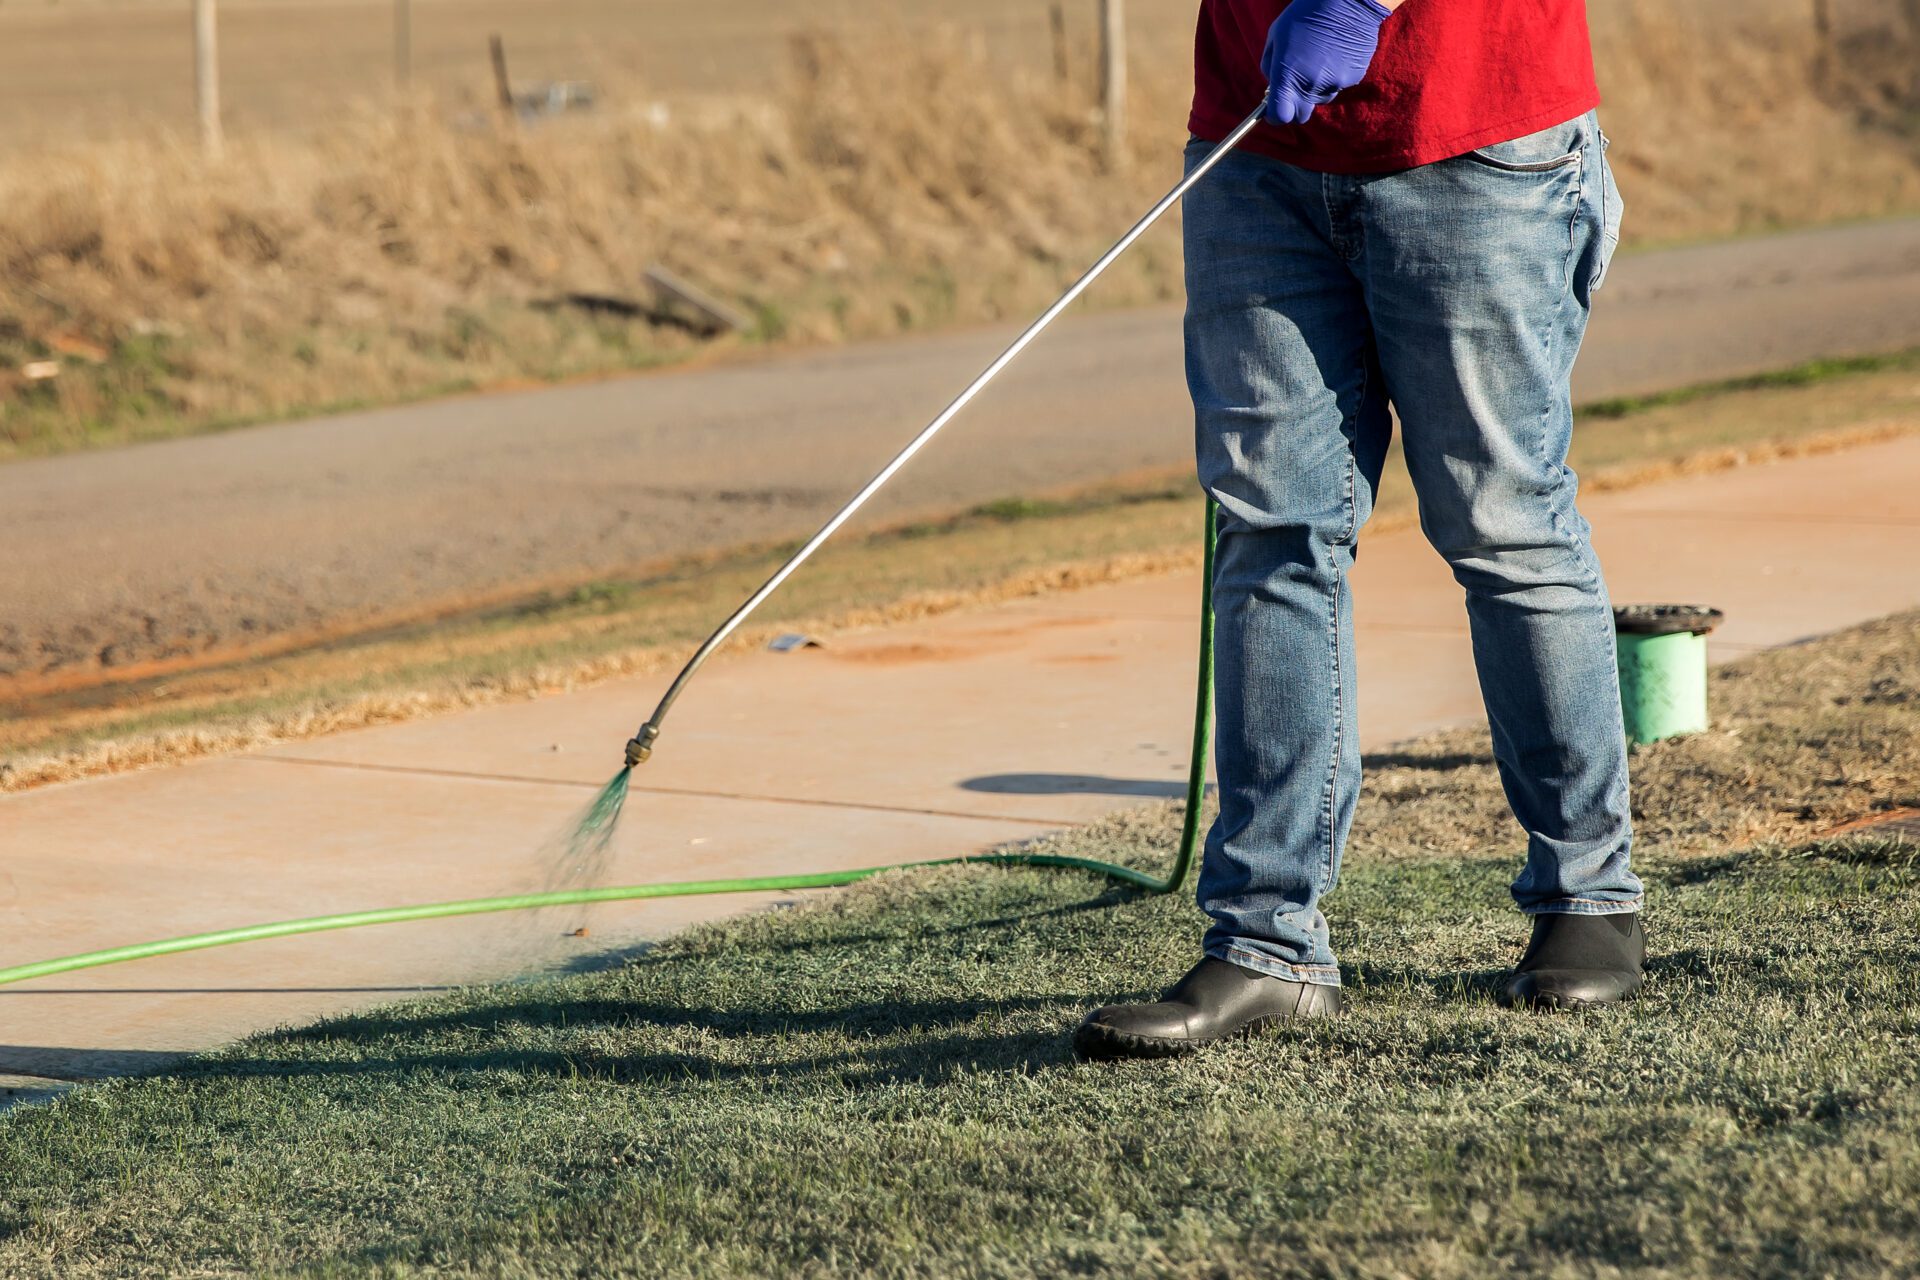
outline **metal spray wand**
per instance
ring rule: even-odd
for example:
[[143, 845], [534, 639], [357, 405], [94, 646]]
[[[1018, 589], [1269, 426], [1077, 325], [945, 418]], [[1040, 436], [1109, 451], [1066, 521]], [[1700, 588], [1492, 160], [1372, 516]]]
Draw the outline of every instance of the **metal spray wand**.
[[669, 710], [704, 663], [777, 588], [902, 468], [1118, 258], [1252, 131], [1262, 118], [1264, 101], [1132, 226], [880, 470], [835, 513], [702, 643], [674, 678], [650, 716], [626, 745], [625, 761], [628, 769], [648, 760]]

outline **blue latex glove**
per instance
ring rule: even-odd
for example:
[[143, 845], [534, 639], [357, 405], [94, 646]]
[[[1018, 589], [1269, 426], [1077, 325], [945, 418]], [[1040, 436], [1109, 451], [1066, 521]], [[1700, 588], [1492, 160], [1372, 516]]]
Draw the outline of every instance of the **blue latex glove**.
[[1304, 124], [1315, 108], [1363, 79], [1377, 47], [1379, 30], [1390, 12], [1375, 0], [1292, 0], [1271, 25], [1260, 65], [1270, 85], [1264, 116], [1272, 124]]

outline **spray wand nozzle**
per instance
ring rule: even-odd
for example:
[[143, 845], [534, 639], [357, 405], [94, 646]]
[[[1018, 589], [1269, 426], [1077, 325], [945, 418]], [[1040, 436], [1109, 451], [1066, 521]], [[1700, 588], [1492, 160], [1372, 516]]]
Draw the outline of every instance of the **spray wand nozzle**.
[[659, 737], [660, 729], [656, 723], [649, 721], [639, 731], [637, 735], [626, 744], [625, 761], [627, 767], [631, 768], [645, 762], [650, 756], [653, 743]]

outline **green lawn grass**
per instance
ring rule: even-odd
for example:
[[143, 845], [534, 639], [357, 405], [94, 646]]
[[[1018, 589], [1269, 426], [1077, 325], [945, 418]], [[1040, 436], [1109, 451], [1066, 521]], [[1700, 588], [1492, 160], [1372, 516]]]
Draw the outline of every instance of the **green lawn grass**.
[[[1714, 675], [1715, 730], [1635, 752], [1636, 813], [1652, 946], [1648, 992], [1635, 1005], [1567, 1018], [1500, 1011], [1489, 994], [1526, 935], [1504, 892], [1519, 852], [1480, 730], [1443, 733], [1376, 755], [1343, 884], [1328, 906], [1353, 999], [1345, 1018], [1271, 1033], [1178, 1063], [1077, 1064], [1064, 1034], [1090, 1004], [1152, 992], [1191, 961], [1202, 924], [1186, 894], [1147, 899], [1076, 874], [967, 868], [894, 875], [793, 908], [692, 930], [611, 971], [447, 994], [244, 1042], [150, 1078], [98, 1084], [0, 1118], [0, 1274], [1179, 1276], [1862, 1275], [1920, 1271], [1920, 847], [1883, 838], [1818, 839], [1839, 820], [1920, 801], [1920, 612], [1744, 661]], [[1153, 805], [1050, 840], [1061, 850], [1156, 864], [1169, 855], [1179, 809]]]

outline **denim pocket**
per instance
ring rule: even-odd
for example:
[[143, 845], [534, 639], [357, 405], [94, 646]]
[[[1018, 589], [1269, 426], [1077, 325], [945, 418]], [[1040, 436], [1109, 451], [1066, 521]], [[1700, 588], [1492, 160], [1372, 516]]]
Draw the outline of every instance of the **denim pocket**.
[[1512, 140], [1492, 144], [1464, 153], [1461, 158], [1503, 171], [1520, 173], [1552, 171], [1578, 163], [1588, 140], [1584, 126], [1587, 117], [1583, 116]]
[[1594, 268], [1588, 279], [1588, 291], [1599, 289], [1603, 283], [1619, 240], [1624, 212], [1624, 203], [1607, 156], [1610, 141], [1604, 132], [1599, 132], [1600, 158], [1599, 164], [1601, 197], [1601, 241]]

